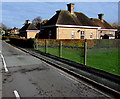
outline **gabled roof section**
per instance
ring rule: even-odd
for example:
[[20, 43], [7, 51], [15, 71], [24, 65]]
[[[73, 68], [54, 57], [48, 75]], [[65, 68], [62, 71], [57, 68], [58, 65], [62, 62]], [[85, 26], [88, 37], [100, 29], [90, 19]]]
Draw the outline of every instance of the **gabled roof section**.
[[87, 16], [82, 13], [76, 12], [73, 13], [75, 14], [71, 14], [69, 11], [65, 10], [61, 10], [57, 11], [57, 12], [45, 25], [45, 26], [50, 25], [54, 25], [58, 24], [63, 25], [72, 25], [87, 26], [98, 26], [98, 25], [92, 22]]
[[57, 24], [58, 16], [59, 18], [59, 13], [56, 13], [51, 19], [50, 18], [48, 22], [44, 24], [45, 26], [48, 25], [53, 25]]
[[103, 19], [103, 23], [100, 19], [92, 18], [91, 20], [103, 29], [114, 29], [109, 23], [104, 20]]
[[29, 23], [30, 24], [25, 24], [20, 30], [20, 31], [31, 30], [38, 30], [33, 24]]
[[56, 24], [69, 25], [78, 25], [76, 21], [75, 23], [75, 20], [71, 13], [68, 11], [64, 10], [60, 10], [58, 18]]
[[92, 22], [85, 14], [79, 12], [75, 12], [76, 15], [78, 19], [81, 23], [81, 25], [86, 26], [99, 26], [97, 24]]

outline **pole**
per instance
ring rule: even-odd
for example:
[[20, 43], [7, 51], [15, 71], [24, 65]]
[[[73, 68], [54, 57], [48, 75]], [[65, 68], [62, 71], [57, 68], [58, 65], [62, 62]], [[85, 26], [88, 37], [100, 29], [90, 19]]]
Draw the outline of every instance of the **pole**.
[[35, 47], [38, 51], [38, 41], [39, 40], [35, 39]]
[[62, 41], [59, 41], [59, 57], [62, 57]]
[[45, 53], [48, 53], [48, 49], [47, 40], [45, 40]]
[[87, 40], [85, 38], [84, 47], [84, 65], [86, 65], [87, 53]]

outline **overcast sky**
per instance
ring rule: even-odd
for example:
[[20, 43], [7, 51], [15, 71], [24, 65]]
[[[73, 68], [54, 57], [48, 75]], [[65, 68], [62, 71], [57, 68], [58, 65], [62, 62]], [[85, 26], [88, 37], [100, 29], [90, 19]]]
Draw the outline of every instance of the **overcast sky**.
[[[16, 27], [20, 28], [22, 27], [24, 22], [28, 19], [32, 21], [32, 20], [40, 15], [43, 20], [45, 19], [49, 19], [55, 14], [57, 10], [67, 10], [67, 8], [66, 4], [71, 3], [69, 2], [3, 2], [2, 5], [2, 23], [3, 23], [9, 27], [11, 28]], [[77, 12], [81, 12], [88, 16], [90, 18], [96, 18], [98, 17], [97, 14], [102, 13], [104, 14], [104, 19], [110, 23], [114, 22], [118, 22], [118, 2], [71, 2], [75, 4], [75, 11]]]

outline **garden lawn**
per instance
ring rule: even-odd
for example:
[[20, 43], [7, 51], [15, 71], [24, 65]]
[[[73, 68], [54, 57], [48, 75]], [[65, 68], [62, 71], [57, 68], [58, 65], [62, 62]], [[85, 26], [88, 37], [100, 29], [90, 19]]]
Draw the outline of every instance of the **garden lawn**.
[[120, 51], [117, 49], [91, 49], [87, 51], [87, 66], [89, 66], [102, 70], [116, 75], [120, 75], [120, 63], [119, 65], [120, 58], [119, 60], [118, 55], [120, 55]]
[[[111, 73], [116, 75], [120, 75], [120, 67], [119, 62], [120, 60], [118, 59], [118, 55], [120, 55], [120, 51], [117, 49], [88, 49], [87, 52], [87, 66], [88, 66], [98, 69]], [[83, 49], [67, 48], [63, 48], [62, 51], [62, 58], [63, 58], [74, 61], [78, 63], [79, 63], [83, 64], [84, 60], [84, 51]], [[52, 55], [59, 56], [59, 49], [57, 48], [48, 48], [48, 53]], [[45, 52], [45, 48], [41, 48], [38, 50]]]

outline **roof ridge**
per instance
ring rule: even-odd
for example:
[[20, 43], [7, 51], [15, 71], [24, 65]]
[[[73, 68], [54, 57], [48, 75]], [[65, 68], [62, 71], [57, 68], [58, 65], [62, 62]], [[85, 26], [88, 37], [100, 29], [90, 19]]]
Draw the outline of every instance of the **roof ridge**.
[[105, 20], [103, 18], [103, 22], [101, 22], [101, 20], [97, 18], [92, 18], [93, 20], [92, 19], [93, 22], [98, 24], [98, 26], [100, 26], [104, 29], [108, 29], [106, 28], [110, 29], [114, 29], [114, 27], [112, 27], [110, 23], [109, 23]]
[[55, 24], [59, 23], [58, 22], [58, 21], [61, 11], [62, 11], [64, 10], [59, 10], [59, 15], [57, 12], [58, 16]]
[[73, 12], [76, 13], [83, 13], [81, 12]]
[[105, 20], [104, 21], [104, 22], [111, 26], [113, 29], [114, 27], [112, 25]]
[[[91, 26], [97, 26], [97, 25], [93, 23], [87, 15], [81, 12], [75, 12], [76, 15], [80, 23], [83, 25], [83, 22], [79, 20], [78, 16], [79, 17], [77, 14], [81, 14], [82, 16], [86, 17], [86, 21], [90, 23], [91, 24], [93, 25]], [[82, 18], [82, 20], [83, 20], [83, 19]]]
[[101, 19], [95, 18], [89, 18], [91, 19], [95, 19], [99, 20]]
[[27, 28], [28, 29], [31, 27], [29, 26], [33, 26], [36, 30], [37, 28], [31, 23], [30, 22]]
[[74, 23], [81, 24], [82, 24], [79, 20], [76, 14], [75, 13], [71, 16], [74, 17], [72, 16], [76, 17], [72, 19], [76, 22]]

